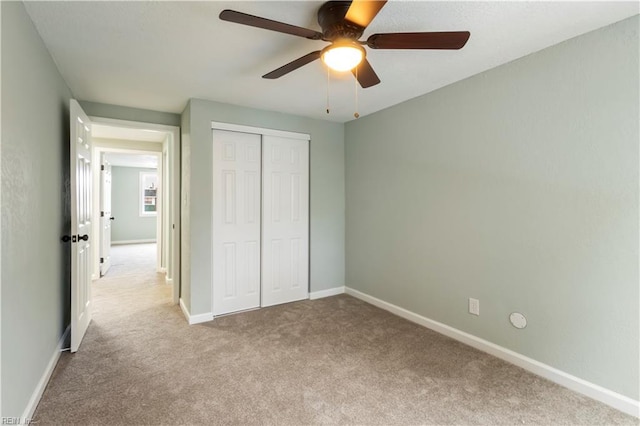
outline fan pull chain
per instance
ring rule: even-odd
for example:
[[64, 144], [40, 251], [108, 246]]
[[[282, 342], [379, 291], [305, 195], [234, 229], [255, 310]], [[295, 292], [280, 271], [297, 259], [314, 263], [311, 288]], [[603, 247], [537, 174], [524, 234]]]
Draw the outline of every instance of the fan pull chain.
[[326, 113], [328, 114], [330, 113], [329, 96], [330, 76], [330, 70], [328, 66], [327, 68], [327, 83], [326, 102]]
[[356, 67], [355, 70], [355, 78], [354, 82], [355, 86], [354, 85], [355, 91], [355, 111], [354, 116], [357, 120], [359, 118], [358, 107], [358, 67]]

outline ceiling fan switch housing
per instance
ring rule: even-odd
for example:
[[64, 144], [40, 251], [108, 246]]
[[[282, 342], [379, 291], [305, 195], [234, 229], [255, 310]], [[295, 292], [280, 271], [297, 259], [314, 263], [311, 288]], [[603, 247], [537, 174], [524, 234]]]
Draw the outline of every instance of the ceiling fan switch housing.
[[344, 20], [345, 16], [351, 4], [351, 1], [330, 1], [323, 4], [318, 11], [318, 22], [322, 30], [324, 40], [329, 41], [334, 41], [341, 38], [355, 40], [360, 38], [364, 32], [364, 28], [351, 22]]

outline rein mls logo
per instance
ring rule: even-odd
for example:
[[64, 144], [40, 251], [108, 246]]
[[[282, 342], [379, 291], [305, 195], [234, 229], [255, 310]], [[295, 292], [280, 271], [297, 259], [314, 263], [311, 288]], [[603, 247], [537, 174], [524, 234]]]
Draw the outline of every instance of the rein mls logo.
[[31, 418], [11, 417], [1, 417], [0, 420], [0, 424], [3, 425], [28, 425], [32, 423], [32, 419]]

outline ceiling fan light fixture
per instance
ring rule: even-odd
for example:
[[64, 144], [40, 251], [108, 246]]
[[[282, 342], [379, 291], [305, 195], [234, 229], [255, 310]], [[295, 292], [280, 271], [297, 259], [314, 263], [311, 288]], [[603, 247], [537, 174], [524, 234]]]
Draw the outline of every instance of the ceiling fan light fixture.
[[350, 71], [361, 63], [365, 56], [365, 51], [363, 47], [357, 43], [350, 41], [345, 42], [336, 42], [325, 48], [321, 53], [322, 61], [330, 68], [335, 71], [341, 72]]

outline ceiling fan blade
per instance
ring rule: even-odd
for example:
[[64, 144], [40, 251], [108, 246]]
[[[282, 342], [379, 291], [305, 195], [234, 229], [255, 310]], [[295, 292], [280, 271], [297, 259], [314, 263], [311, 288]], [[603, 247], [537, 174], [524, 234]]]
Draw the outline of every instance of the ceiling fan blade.
[[429, 32], [407, 33], [396, 33], [374, 34], [369, 37], [366, 44], [373, 49], [459, 49], [463, 47], [469, 39], [470, 35], [469, 31], [461, 31], [457, 32]]
[[358, 66], [351, 71], [357, 79], [360, 84], [362, 88], [367, 88], [379, 84], [380, 80], [370, 64], [365, 57]]
[[316, 40], [322, 39], [322, 33], [309, 29], [288, 24], [231, 10], [223, 10], [218, 17], [222, 20], [255, 27], [306, 38]]
[[291, 62], [285, 65], [262, 76], [262, 78], [269, 79], [276, 79], [301, 67], [311, 62], [320, 58], [321, 51], [314, 51]]
[[353, 0], [345, 16], [345, 19], [361, 27], [366, 28], [373, 20], [378, 13], [384, 6], [388, 0]]

